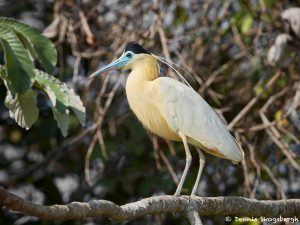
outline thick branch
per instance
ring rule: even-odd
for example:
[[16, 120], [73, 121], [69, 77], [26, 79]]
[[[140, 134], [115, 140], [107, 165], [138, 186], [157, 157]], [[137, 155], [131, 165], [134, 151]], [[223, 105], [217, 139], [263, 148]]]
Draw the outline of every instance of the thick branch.
[[280, 200], [257, 200], [240, 197], [195, 197], [183, 196], [179, 197], [171, 196], [157, 196], [148, 198], [132, 203], [119, 206], [112, 202], [104, 200], [93, 200], [85, 203], [75, 202], [65, 205], [42, 206], [31, 202], [26, 201], [15, 195], [0, 187], [0, 205], [7, 209], [16, 211], [24, 214], [38, 217], [43, 219], [52, 220], [60, 220], [81, 219], [87, 217], [108, 217], [113, 220], [118, 221], [122, 221], [129, 220], [147, 215], [162, 213], [183, 213], [187, 214], [192, 211], [198, 212], [200, 216], [224, 215], [239, 216], [258, 217], [262, 216], [267, 217], [276, 217], [280, 215], [283, 217], [300, 217], [300, 199]]

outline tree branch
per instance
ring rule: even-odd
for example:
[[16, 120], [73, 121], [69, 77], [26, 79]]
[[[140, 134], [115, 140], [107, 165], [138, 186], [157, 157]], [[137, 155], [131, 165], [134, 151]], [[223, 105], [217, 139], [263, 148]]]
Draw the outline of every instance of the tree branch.
[[198, 213], [198, 212], [192, 209], [190, 210], [185, 214], [187, 214], [187, 218], [188, 218], [191, 224], [192, 225], [202, 225], [202, 222]]
[[[216, 215], [248, 217], [276, 217], [280, 215], [283, 217], [300, 217], [300, 199], [280, 200], [261, 200], [249, 199], [241, 197], [195, 197], [183, 196], [179, 197], [171, 196], [157, 196], [143, 199], [139, 201], [119, 206], [112, 202], [104, 200], [93, 200], [85, 203], [79, 202], [74, 202], [64, 205], [59, 205], [45, 206], [29, 202], [9, 192], [0, 186], [0, 205], [7, 209], [48, 220], [73, 220], [82, 219], [86, 217], [107, 217], [116, 221], [121, 221], [130, 220], [147, 215], [151, 215], [161, 213], [183, 213], [190, 219], [199, 220], [197, 214], [201, 216], [211, 216]], [[197, 220], [194, 224], [199, 224]]]

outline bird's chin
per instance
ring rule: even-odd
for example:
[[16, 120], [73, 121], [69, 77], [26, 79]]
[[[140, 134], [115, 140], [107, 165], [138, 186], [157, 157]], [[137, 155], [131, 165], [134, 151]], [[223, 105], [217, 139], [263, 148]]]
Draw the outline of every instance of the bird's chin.
[[123, 66], [122, 69], [127, 69], [131, 70], [132, 69], [131, 64], [126, 64], [128, 65]]

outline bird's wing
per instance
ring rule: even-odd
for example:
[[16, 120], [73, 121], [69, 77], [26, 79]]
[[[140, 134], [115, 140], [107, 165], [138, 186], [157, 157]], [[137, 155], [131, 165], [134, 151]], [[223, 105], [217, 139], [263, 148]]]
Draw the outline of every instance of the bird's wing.
[[163, 106], [162, 108], [163, 112], [161, 112], [164, 116], [169, 126], [176, 132], [180, 131], [190, 138], [190, 143], [203, 148], [213, 154], [214, 150], [219, 156], [232, 160], [234, 162], [240, 162], [243, 157], [243, 151], [231, 135], [221, 120], [215, 112], [199, 94], [191, 88], [176, 80], [168, 77], [162, 77], [157, 79], [160, 93], [162, 97]]

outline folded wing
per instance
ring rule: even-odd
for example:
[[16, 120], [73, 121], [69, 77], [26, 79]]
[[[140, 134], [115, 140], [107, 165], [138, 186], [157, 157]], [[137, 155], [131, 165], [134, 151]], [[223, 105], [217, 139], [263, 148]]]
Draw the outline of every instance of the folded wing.
[[188, 141], [192, 144], [195, 145], [212, 154], [231, 160], [236, 163], [241, 161], [243, 157], [243, 152], [241, 148], [229, 132], [219, 117], [215, 112], [201, 96], [191, 88], [176, 80], [166, 77], [157, 78], [160, 94], [163, 98], [163, 112], [161, 112], [164, 116], [169, 126], [176, 132], [180, 131], [188, 137]]

